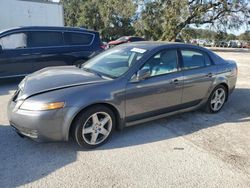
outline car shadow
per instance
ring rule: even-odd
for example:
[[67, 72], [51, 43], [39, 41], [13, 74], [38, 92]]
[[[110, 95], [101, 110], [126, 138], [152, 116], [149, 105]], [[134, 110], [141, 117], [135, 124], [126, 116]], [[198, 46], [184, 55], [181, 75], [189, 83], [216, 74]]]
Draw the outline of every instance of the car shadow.
[[97, 149], [109, 149], [120, 148], [138, 145], [161, 141], [175, 137], [191, 134], [197, 131], [225, 123], [250, 122], [250, 101], [250, 89], [246, 88], [237, 88], [229, 98], [229, 99], [223, 108], [219, 113], [215, 114], [209, 114], [201, 110], [180, 114], [165, 118], [150, 122], [126, 128], [121, 132], [116, 132], [108, 143]]
[[5, 95], [9, 95], [11, 91], [16, 90], [18, 85], [21, 81], [24, 78], [20, 77], [22, 78], [18, 78], [4, 79], [0, 79], [0, 96]]
[[207, 114], [201, 111], [191, 112], [182, 114], [127, 128], [120, 132], [114, 132], [114, 133], [108, 143], [94, 150], [84, 150], [77, 146], [73, 141], [57, 143], [38, 143], [26, 138], [24, 139], [20, 138], [12, 129], [9, 125], [0, 125], [0, 181], [1, 187], [14, 187], [23, 185], [40, 179], [57, 170], [66, 166], [67, 165], [76, 161], [78, 152], [84, 152], [84, 155], [88, 155], [88, 152], [97, 152], [100, 150], [106, 150], [111, 152], [115, 149], [120, 149], [158, 142], [177, 137], [191, 134], [197, 131], [228, 122], [235, 123], [239, 122], [250, 121], [250, 109], [249, 104], [245, 101], [250, 101], [250, 89], [237, 88], [221, 112], [217, 114]]
[[72, 142], [50, 143], [38, 143], [33, 141], [29, 139], [24, 139], [19, 136], [14, 132], [10, 126], [6, 125], [0, 125], [0, 183], [1, 187], [15, 187], [23, 185], [37, 180], [42, 178], [55, 171], [63, 167], [76, 161], [77, 150], [80, 149]]

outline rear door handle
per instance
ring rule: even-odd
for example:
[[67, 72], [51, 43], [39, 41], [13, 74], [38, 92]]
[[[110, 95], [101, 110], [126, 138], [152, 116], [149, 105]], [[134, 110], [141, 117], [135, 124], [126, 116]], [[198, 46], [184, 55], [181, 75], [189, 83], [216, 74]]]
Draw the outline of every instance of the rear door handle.
[[179, 81], [178, 79], [174, 79], [169, 83], [172, 84], [176, 85], [180, 82]]

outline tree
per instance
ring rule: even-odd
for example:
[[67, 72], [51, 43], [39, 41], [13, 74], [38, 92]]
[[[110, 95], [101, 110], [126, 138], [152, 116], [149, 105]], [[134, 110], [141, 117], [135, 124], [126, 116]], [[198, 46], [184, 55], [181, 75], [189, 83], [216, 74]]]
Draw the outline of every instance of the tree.
[[215, 38], [217, 34], [216, 32], [211, 30], [205, 29], [197, 29], [191, 28], [187, 26], [187, 28], [185, 28], [181, 31], [181, 35], [184, 40], [189, 41], [191, 40], [189, 39], [202, 39], [211, 40], [209, 41], [215, 40]]
[[81, 13], [79, 17], [79, 19], [77, 23], [78, 26], [84, 27], [95, 30], [101, 31], [104, 27], [103, 19], [99, 9], [100, 9], [100, 1], [98, 0], [89, 0], [84, 2], [80, 4]]
[[132, 0], [102, 0], [99, 5], [99, 9], [100, 13], [103, 23], [104, 26], [101, 32], [104, 38], [108, 38], [112, 36], [114, 38], [116, 38], [125, 35], [130, 35], [134, 33], [134, 29], [132, 25], [133, 21], [133, 16], [135, 15], [136, 7], [137, 7], [135, 3], [134, 4]]
[[227, 34], [226, 37], [227, 42], [228, 41], [232, 40], [236, 40], [237, 36], [236, 38], [236, 35], [232, 34]]
[[247, 31], [244, 33], [238, 36], [239, 40], [246, 41], [250, 41], [250, 30], [248, 31]]
[[160, 3], [155, 1], [156, 2], [152, 2], [146, 3], [146, 4], [142, 12], [141, 13], [140, 17], [134, 25], [138, 35], [140, 35], [147, 39], [155, 40], [159, 40], [159, 36], [163, 35], [162, 34], [163, 29], [164, 29], [162, 24], [164, 21], [162, 15], [164, 11], [161, 7], [161, 5]]
[[[146, 36], [152, 36], [155, 38], [162, 40], [174, 40], [177, 36], [183, 29], [189, 25], [194, 25], [198, 26], [204, 24], [208, 24], [212, 26], [216, 26], [218, 29], [227, 28], [238, 28], [244, 23], [246, 23], [246, 19], [250, 17], [250, 12], [248, 4], [248, 0], [181, 0], [150, 0], [148, 1], [140, 1], [142, 5], [142, 11], [140, 15], [140, 19], [136, 25], [136, 31]], [[156, 28], [157, 32], [153, 30]], [[146, 28], [141, 27], [145, 26]]]
[[64, 10], [64, 17], [65, 25], [68, 26], [76, 26], [78, 25], [78, 21], [82, 12], [81, 11], [80, 7], [84, 0], [60, 0], [60, 2], [63, 6]]
[[65, 24], [68, 26], [78, 26], [99, 31], [104, 39], [109, 39], [111, 36], [115, 38], [125, 35], [129, 35], [134, 34], [134, 29], [132, 25], [137, 7], [137, 5], [131, 0], [60, 0], [64, 7], [65, 17]]

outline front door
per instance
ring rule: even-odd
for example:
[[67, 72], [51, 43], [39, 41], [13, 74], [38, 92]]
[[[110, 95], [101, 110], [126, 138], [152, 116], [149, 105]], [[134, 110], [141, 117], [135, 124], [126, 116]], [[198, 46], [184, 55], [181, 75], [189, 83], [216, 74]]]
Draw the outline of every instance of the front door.
[[158, 53], [151, 58], [144, 65], [141, 69], [149, 69], [151, 74], [147, 79], [137, 82], [128, 82], [126, 89], [126, 112], [127, 122], [132, 122], [144, 118], [148, 118], [154, 116], [164, 114], [173, 111], [178, 110], [181, 104], [182, 88], [183, 77], [181, 73], [178, 68], [178, 56], [176, 50], [163, 50]]

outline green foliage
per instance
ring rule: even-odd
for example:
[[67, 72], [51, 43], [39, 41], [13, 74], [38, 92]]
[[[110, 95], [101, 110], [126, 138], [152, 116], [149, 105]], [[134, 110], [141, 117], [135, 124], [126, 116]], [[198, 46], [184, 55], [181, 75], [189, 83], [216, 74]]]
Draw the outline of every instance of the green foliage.
[[212, 41], [216, 41], [227, 40], [225, 41], [235, 40], [237, 39], [236, 35], [232, 34], [228, 34], [225, 32], [219, 31], [221, 32], [216, 32], [211, 30], [205, 29], [200, 29], [188, 28], [184, 28], [181, 32], [181, 37], [186, 41], [190, 41], [192, 39], [206, 39]]
[[[215, 27], [219, 30], [225, 30], [225, 28], [239, 28], [242, 24], [246, 23], [247, 18], [250, 16], [250, 12], [248, 4], [248, 0], [227, 0], [229, 1], [221, 0], [159, 0], [150, 0], [148, 1], [140, 1], [143, 8], [141, 12], [140, 19], [138, 20], [139, 24], [136, 24], [136, 31], [141, 34], [147, 37], [150, 36], [159, 40], [174, 40], [183, 29], [192, 24], [199, 26], [203, 24], [208, 24]], [[157, 20], [153, 20], [147, 17], [157, 18]], [[157, 32], [153, 31], [156, 27]], [[146, 25], [146, 28], [142, 27]]]
[[80, 5], [85, 1], [83, 0], [61, 0], [60, 3], [62, 3], [64, 8], [64, 17], [65, 25], [70, 26], [77, 26], [78, 22], [79, 18], [80, 19], [81, 12]]
[[181, 32], [181, 36], [184, 40], [189, 41], [192, 39], [200, 39], [215, 40], [215, 37], [217, 33], [214, 31], [213, 31], [206, 29], [200, 29], [188, 28], [184, 28]]
[[90, 29], [98, 30], [101, 34], [104, 39], [109, 39], [111, 36], [115, 38], [124, 35], [129, 35], [134, 34], [134, 29], [132, 25], [137, 7], [136, 3], [135, 5], [132, 0], [61, 0], [62, 5], [63, 3], [65, 14], [65, 21], [66, 25], [71, 26], [77, 26], [84, 27]]
[[[242, 24], [246, 24], [250, 16], [248, 0], [181, 0], [60, 0], [64, 7], [65, 19], [65, 24], [68, 26], [79, 26], [100, 31], [102, 37], [105, 39], [115, 38], [126, 35], [131, 35], [136, 34], [152, 40], [175, 40], [180, 34], [187, 39], [193, 36], [192, 30], [188, 30], [190, 25], [194, 25], [199, 26], [203, 24], [209, 25], [220, 31], [225, 31], [226, 28], [239, 28]], [[207, 38], [215, 38], [215, 35], [211, 33], [207, 33]], [[231, 39], [235, 38], [235, 36], [231, 35], [226, 37]]]
[[162, 24], [163, 20], [162, 13], [163, 15], [163, 10], [160, 3], [158, 2], [151, 2], [147, 3], [142, 13], [141, 14], [141, 18], [135, 23], [135, 27], [138, 35], [144, 36], [146, 39], [159, 40], [159, 37], [162, 33], [163, 29], [164, 29]]
[[241, 40], [246, 41], [250, 41], [250, 31], [246, 31], [246, 32], [240, 35], [239, 35], [238, 39]]

